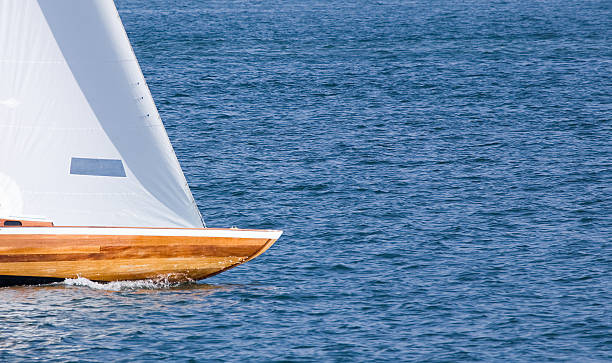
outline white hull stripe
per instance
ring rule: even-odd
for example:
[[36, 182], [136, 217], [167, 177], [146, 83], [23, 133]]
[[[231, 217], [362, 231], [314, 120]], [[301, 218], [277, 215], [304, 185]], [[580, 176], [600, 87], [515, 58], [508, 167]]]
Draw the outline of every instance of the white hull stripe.
[[118, 236], [145, 236], [200, 237], [246, 238], [269, 239], [277, 239], [282, 235], [283, 231], [269, 230], [259, 230], [259, 231], [223, 229], [174, 229], [152, 228], [108, 228], [86, 227], [10, 227], [8, 228], [0, 228], [0, 236], [5, 235], [95, 235]]

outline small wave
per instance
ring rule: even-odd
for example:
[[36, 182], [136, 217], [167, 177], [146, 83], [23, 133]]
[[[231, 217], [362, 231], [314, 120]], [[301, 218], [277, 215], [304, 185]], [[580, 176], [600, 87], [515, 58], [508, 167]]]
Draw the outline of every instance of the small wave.
[[118, 281], [106, 282], [104, 283], [92, 281], [86, 278], [79, 277], [74, 279], [66, 279], [58, 284], [69, 286], [81, 286], [99, 290], [116, 291], [136, 290], [143, 289], [167, 289], [181, 285], [181, 283], [171, 282], [168, 278], [164, 278], [129, 281]]

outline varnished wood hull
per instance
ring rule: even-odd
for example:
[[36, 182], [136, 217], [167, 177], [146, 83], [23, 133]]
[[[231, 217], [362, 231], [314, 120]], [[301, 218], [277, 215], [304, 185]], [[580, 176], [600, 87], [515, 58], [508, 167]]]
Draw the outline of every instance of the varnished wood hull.
[[17, 228], [0, 228], [0, 285], [11, 285], [10, 281], [37, 281], [83, 277], [96, 281], [134, 280], [163, 278], [174, 281], [200, 280], [230, 269], [258, 256], [270, 247], [283, 232], [228, 229], [163, 229], [56, 227], [48, 228], [21, 227]]

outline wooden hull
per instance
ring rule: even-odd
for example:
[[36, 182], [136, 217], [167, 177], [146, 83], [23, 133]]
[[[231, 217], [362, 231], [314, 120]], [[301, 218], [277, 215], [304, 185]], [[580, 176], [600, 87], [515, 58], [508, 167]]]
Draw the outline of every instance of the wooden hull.
[[226, 229], [173, 229], [127, 228], [63, 227], [42, 228], [38, 227], [20, 227], [16, 228], [0, 228], [0, 285], [10, 285], [21, 282], [51, 281], [81, 277], [96, 281], [134, 280], [163, 278], [173, 281], [201, 280], [239, 265], [256, 257], [267, 250], [280, 236], [281, 231], [269, 231]]

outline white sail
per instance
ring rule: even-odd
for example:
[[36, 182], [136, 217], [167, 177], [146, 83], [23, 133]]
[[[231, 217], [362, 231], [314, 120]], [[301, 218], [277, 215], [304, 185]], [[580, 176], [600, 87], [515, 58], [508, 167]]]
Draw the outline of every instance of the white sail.
[[115, 7], [113, 0], [0, 0], [0, 212], [4, 215], [34, 215], [48, 217], [57, 225], [90, 226], [174, 227], [202, 227], [202, 221]]

